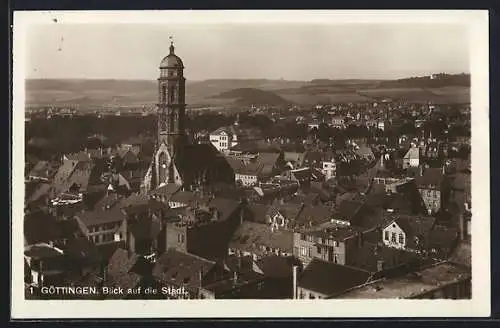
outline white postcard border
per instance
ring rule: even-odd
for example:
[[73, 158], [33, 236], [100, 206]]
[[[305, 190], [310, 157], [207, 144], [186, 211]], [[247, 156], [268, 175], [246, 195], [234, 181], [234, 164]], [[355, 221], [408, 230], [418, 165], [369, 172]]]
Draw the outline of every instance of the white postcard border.
[[[11, 219], [12, 227], [12, 303], [11, 314], [14, 319], [61, 318], [133, 318], [270, 317], [358, 317], [477, 317], [490, 315], [490, 241], [489, 106], [489, 53], [488, 14], [487, 10], [381, 11], [357, 11], [167, 11], [58, 12], [15, 12], [13, 30], [13, 92], [12, 215]], [[26, 50], [25, 37], [28, 26], [38, 24], [53, 24], [55, 17], [58, 23], [101, 24], [177, 24], [244, 23], [253, 24], [306, 23], [311, 24], [382, 23], [434, 23], [461, 24], [469, 26], [469, 42], [471, 69], [472, 163], [472, 202], [473, 206], [472, 235], [472, 284], [473, 296], [471, 300], [209, 300], [113, 301], [51, 301], [24, 300], [24, 294], [22, 249], [24, 249], [23, 239], [24, 177], [24, 66]]]

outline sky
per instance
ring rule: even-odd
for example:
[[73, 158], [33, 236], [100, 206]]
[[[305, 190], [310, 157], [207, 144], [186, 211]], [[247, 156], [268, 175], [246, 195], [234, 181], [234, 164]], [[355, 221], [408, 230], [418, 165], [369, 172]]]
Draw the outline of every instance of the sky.
[[427, 75], [440, 72], [453, 73], [469, 73], [469, 49], [466, 28], [462, 25], [447, 23], [390, 23], [313, 24], [309, 23], [291, 24], [212, 24], [183, 25], [171, 24], [152, 25], [136, 24], [61, 24], [32, 25], [27, 32], [26, 72], [28, 78], [140, 79], [155, 80], [159, 74], [159, 62], [168, 54], [169, 36], [173, 37], [177, 55], [181, 57], [186, 68], [185, 75], [188, 80], [198, 80], [228, 78], [247, 79], [260, 78], [294, 80], [363, 78], [368, 79], [388, 79]]

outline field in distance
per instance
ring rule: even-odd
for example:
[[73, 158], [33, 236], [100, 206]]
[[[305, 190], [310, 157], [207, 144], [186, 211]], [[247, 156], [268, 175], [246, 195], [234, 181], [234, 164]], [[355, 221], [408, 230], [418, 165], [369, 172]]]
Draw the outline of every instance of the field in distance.
[[[434, 79], [427, 77], [392, 80], [334, 80], [324, 79], [308, 81], [269, 80], [261, 79], [227, 79], [196, 81], [188, 81], [186, 87], [186, 102], [190, 107], [213, 106], [283, 105], [307, 105], [377, 101], [388, 98], [395, 100], [404, 99], [411, 102], [455, 103], [470, 103], [470, 75], [460, 75], [447, 75], [442, 78]], [[81, 110], [91, 110], [101, 108], [137, 108], [153, 106], [157, 100], [157, 81], [139, 80], [119, 80], [31, 79], [26, 81], [26, 104], [27, 108], [50, 106], [61, 106], [76, 107]]]

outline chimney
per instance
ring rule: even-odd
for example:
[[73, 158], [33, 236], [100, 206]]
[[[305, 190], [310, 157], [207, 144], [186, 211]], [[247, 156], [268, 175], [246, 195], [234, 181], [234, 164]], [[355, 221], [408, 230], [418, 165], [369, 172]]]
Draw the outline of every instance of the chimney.
[[363, 234], [362, 232], [358, 232], [358, 246], [360, 249], [363, 245]]
[[107, 267], [103, 265], [103, 282], [106, 283], [108, 278]]
[[238, 256], [237, 261], [237, 267], [239, 272], [241, 272], [242, 268], [242, 260], [241, 256]]
[[384, 268], [384, 261], [382, 260], [377, 260], [377, 272], [379, 272], [383, 270]]
[[297, 299], [297, 270], [298, 268], [295, 264], [293, 267], [293, 297], [291, 298], [296, 299]]
[[459, 224], [460, 240], [462, 241], [464, 240], [466, 236], [465, 227], [465, 218], [463, 212], [459, 217]]
[[238, 274], [235, 270], [233, 273], [233, 285], [236, 285], [238, 281]]
[[245, 209], [244, 207], [240, 209], [240, 225], [243, 224], [245, 215]]

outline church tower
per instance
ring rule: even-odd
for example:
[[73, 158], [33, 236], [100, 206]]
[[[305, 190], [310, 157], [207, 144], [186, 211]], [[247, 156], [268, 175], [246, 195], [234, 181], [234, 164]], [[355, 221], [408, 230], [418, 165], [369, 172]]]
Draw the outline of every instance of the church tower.
[[157, 115], [158, 124], [157, 147], [157, 151], [155, 155], [154, 172], [156, 178], [155, 185], [157, 186], [163, 183], [171, 183], [182, 184], [182, 181], [175, 165], [175, 159], [183, 149], [187, 140], [185, 132], [185, 80], [183, 71], [184, 67], [182, 60], [175, 53], [175, 49], [171, 38], [169, 53], [160, 63], [160, 75], [158, 79], [158, 92]]

